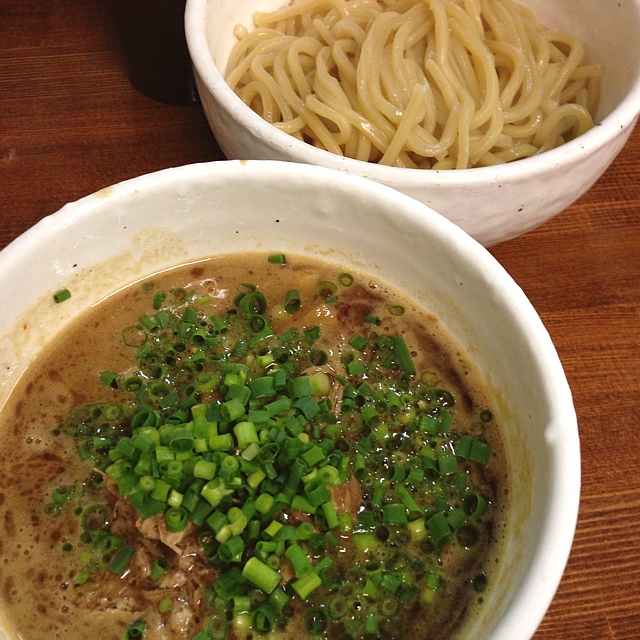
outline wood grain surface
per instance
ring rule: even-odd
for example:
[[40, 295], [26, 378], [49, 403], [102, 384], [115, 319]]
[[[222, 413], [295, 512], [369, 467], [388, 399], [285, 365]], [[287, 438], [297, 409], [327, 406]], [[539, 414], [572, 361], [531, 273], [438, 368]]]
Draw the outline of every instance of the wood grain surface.
[[[492, 253], [523, 288], [544, 321], [557, 348], [574, 395], [581, 437], [583, 480], [580, 513], [573, 549], [559, 590], [535, 637], [539, 640], [639, 639], [640, 631], [640, 317], [640, 128], [636, 128], [627, 146], [596, 185], [576, 203], [553, 220], [522, 237], [491, 248]], [[32, 225], [64, 204], [121, 180], [167, 167], [223, 158], [198, 105], [175, 106], [159, 103], [137, 92], [127, 81], [110, 18], [107, 0], [0, 0], [0, 249]]]

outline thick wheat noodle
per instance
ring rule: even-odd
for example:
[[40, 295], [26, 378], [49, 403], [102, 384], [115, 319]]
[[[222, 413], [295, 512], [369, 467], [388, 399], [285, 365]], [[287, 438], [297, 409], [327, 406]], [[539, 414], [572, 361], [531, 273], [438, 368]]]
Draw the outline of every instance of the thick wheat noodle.
[[347, 120], [354, 127], [360, 132], [362, 136], [379, 149], [386, 149], [390, 140], [385, 134], [374, 126], [363, 116], [352, 109], [345, 107], [343, 103], [332, 103], [330, 98], [324, 100]]
[[299, 139], [303, 139], [301, 132], [305, 126], [305, 122], [301, 116], [297, 116], [297, 117], [285, 123], [280, 123], [278, 128], [287, 133]]
[[305, 61], [312, 65], [321, 48], [321, 44], [314, 39], [305, 37], [298, 40], [285, 50], [286, 56], [286, 67], [299, 95], [303, 98], [310, 94], [312, 90], [308, 78], [308, 70], [305, 70]]
[[277, 23], [281, 21], [286, 22], [292, 19], [295, 19], [300, 16], [304, 16], [323, 6], [329, 5], [339, 10], [344, 8], [345, 2], [338, 0], [300, 0], [288, 6], [269, 13], [257, 12], [254, 15], [254, 22], [256, 26]]
[[564, 132], [562, 128], [567, 128], [567, 122], [573, 119], [577, 122], [578, 130], [578, 135], [587, 131], [591, 125], [590, 118], [585, 116], [585, 110], [574, 104], [567, 104], [559, 107], [550, 114], [541, 125], [534, 137], [534, 145], [541, 147], [554, 136], [560, 135]]
[[[460, 42], [454, 39], [451, 43], [450, 57], [452, 58], [452, 67], [465, 90], [470, 93], [475, 102], [479, 102], [483, 101], [484, 89], [480, 78], [476, 77], [476, 72], [474, 68], [473, 59], [469, 57], [468, 53], [475, 54], [475, 42], [466, 43]], [[490, 55], [489, 60], [492, 72], [494, 69], [493, 59]], [[484, 59], [479, 64], [484, 65]], [[454, 27], [452, 23], [452, 32]]]
[[357, 94], [360, 107], [364, 115], [378, 127], [392, 137], [395, 129], [394, 122], [398, 121], [402, 112], [387, 100], [380, 90], [379, 81], [380, 54], [379, 47], [380, 40], [375, 37], [384, 38], [381, 42], [385, 42], [392, 29], [395, 16], [390, 14], [382, 14], [371, 26], [369, 33], [362, 46], [360, 58], [356, 69], [357, 77]]
[[397, 98], [402, 98], [406, 104], [411, 98], [414, 86], [423, 79], [424, 74], [415, 73], [421, 71], [410, 63], [414, 61], [406, 55], [416, 44], [428, 34], [426, 21], [420, 18], [425, 14], [421, 5], [416, 5], [400, 17], [390, 48], [390, 56], [385, 58], [394, 80], [394, 88]]
[[[483, 45], [482, 41], [478, 38], [467, 40], [469, 31], [462, 31], [461, 26], [457, 21], [452, 21], [451, 26], [452, 34], [458, 37], [457, 42], [469, 52], [473, 58], [479, 62], [478, 68], [482, 71], [482, 78], [477, 78], [479, 90], [482, 83], [483, 90], [477, 98], [482, 101], [482, 106], [477, 110], [471, 123], [473, 129], [481, 126], [497, 111], [496, 106], [499, 100], [499, 86], [492, 54]], [[469, 61], [470, 66], [473, 61]]]
[[393, 165], [396, 159], [400, 154], [405, 146], [408, 138], [411, 134], [412, 128], [422, 119], [423, 105], [425, 89], [423, 85], [415, 85], [413, 91], [412, 95], [394, 136], [380, 161], [380, 164]]
[[523, 53], [510, 43], [491, 41], [489, 45], [494, 54], [495, 65], [497, 70], [505, 69], [508, 76], [507, 82], [501, 87], [500, 96], [500, 102], [503, 109], [507, 109], [513, 102], [517, 94], [528, 77], [528, 84], [531, 84], [531, 73], [526, 67], [526, 62]]
[[479, 159], [487, 153], [493, 148], [501, 146], [499, 138], [503, 129], [503, 118], [498, 110], [490, 118], [486, 132], [479, 137], [475, 136], [469, 143], [469, 153], [470, 157]]
[[548, 32], [546, 37], [549, 41], [558, 42], [562, 42], [570, 48], [570, 53], [563, 65], [550, 92], [551, 96], [558, 97], [562, 88], [566, 85], [570, 78], [577, 68], [584, 57], [584, 46], [581, 41], [574, 37], [564, 33], [556, 31]]
[[315, 77], [313, 88], [318, 98], [336, 111], [337, 116], [343, 118], [359, 131], [379, 148], [386, 148], [388, 141], [385, 136], [360, 114], [353, 109], [351, 100], [345, 91], [346, 87], [329, 74], [325, 56], [329, 55], [328, 47], [323, 49], [324, 55], [318, 56], [318, 72]]
[[314, 135], [328, 151], [341, 155], [340, 148], [333, 135], [327, 128], [322, 119], [317, 116], [312, 110], [307, 107], [305, 100], [296, 93], [291, 83], [282, 59], [286, 56], [286, 50], [283, 50], [281, 55], [276, 57], [273, 62], [274, 78], [280, 89], [282, 96], [288, 103], [293, 111], [300, 114]]
[[[273, 122], [275, 118], [275, 104], [271, 95], [263, 83], [255, 80], [243, 86], [238, 92], [238, 96], [245, 102], [249, 104], [255, 100], [260, 99], [262, 106], [262, 116], [269, 122]], [[290, 121], [286, 123], [288, 125], [294, 121]]]
[[338, 84], [334, 77], [330, 75], [327, 64], [330, 57], [330, 47], [323, 47], [317, 58], [317, 73], [314, 81], [313, 92], [306, 96], [305, 105], [320, 117], [324, 117], [327, 121], [334, 122], [339, 131], [335, 136], [337, 145], [346, 145], [352, 134], [350, 123], [339, 110], [331, 106], [337, 102], [348, 107], [348, 103], [340, 93]]
[[333, 25], [327, 24], [318, 18], [313, 21], [313, 26], [318, 33], [320, 38], [329, 46], [333, 45], [336, 39], [336, 37], [333, 33], [332, 29], [334, 28]]
[[481, 15], [481, 9], [479, 0], [464, 0], [464, 8], [471, 21], [476, 32], [480, 36], [482, 36], [484, 32]]
[[297, 0], [271, 13], [255, 12], [253, 32], [239, 24], [233, 32], [238, 40], [230, 56], [226, 76], [228, 84], [251, 108], [284, 132], [333, 153], [366, 161], [411, 168], [459, 169], [514, 161], [555, 147], [591, 129], [598, 98], [601, 66], [585, 63], [585, 46], [575, 35], [539, 25], [531, 11], [511, 0]]
[[[229, 64], [233, 66], [233, 70], [226, 78], [228, 84], [233, 88], [238, 84], [243, 76], [249, 72], [253, 59], [258, 56], [271, 53], [275, 53], [292, 44], [295, 38], [281, 34], [273, 30], [262, 30], [251, 33], [253, 34], [247, 43], [244, 39], [239, 44], [247, 45], [246, 50], [242, 55], [237, 56], [237, 62], [234, 61], [233, 53]], [[249, 46], [251, 40], [255, 40], [255, 45], [252, 49]]]
[[[289, 96], [285, 96], [285, 89], [274, 76], [269, 73], [269, 69], [273, 66], [274, 61], [277, 56], [272, 53], [259, 55], [253, 58], [250, 66], [250, 70], [254, 78], [263, 83], [272, 96], [274, 101], [278, 108], [282, 119], [287, 120], [293, 118], [293, 111], [295, 107], [289, 99]], [[274, 114], [274, 118], [279, 117]]]
[[472, 119], [474, 103], [470, 96], [466, 96], [462, 102], [462, 106], [458, 123], [457, 153], [451, 156], [456, 159], [455, 168], [459, 169], [468, 166], [470, 157], [470, 127]]
[[305, 105], [309, 110], [317, 115], [320, 119], [324, 118], [328, 121], [333, 122], [339, 131], [332, 135], [337, 145], [345, 145], [351, 135], [351, 128], [349, 122], [337, 111], [330, 106], [325, 102], [321, 101], [313, 95], [309, 95], [305, 101]]
[[313, 83], [313, 90], [320, 100], [335, 101], [342, 104], [346, 108], [350, 108], [351, 105], [339, 82], [331, 73], [336, 66], [334, 60], [333, 53], [333, 48], [326, 46], [321, 49], [316, 59], [316, 73]]

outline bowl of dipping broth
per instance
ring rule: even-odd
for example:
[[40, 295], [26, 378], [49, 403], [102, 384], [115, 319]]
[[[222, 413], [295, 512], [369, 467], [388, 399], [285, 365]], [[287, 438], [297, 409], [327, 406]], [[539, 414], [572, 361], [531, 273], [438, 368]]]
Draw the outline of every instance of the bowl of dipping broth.
[[459, 638], [521, 640], [532, 637], [553, 598], [569, 554], [577, 517], [580, 486], [579, 439], [570, 390], [550, 337], [528, 299], [495, 259], [465, 232], [418, 201], [376, 182], [323, 167], [275, 161], [224, 161], [168, 169], [104, 188], [45, 218], [0, 252], [0, 398], [2, 433], [3, 520], [11, 525], [3, 539], [5, 593], [0, 612], [3, 638], [76, 637], [220, 638], [297, 638], [309, 633], [320, 638]]
[[399, 190], [443, 214], [485, 246], [513, 238], [536, 227], [565, 209], [593, 185], [626, 143], [640, 110], [640, 1], [624, 0], [611, 7], [595, 0], [569, 0], [560, 5], [552, 0], [524, 0], [517, 6], [510, 0], [477, 3], [464, 10], [457, 2], [337, 3], [267, 0], [237, 3], [232, 0], [187, 0], [186, 36], [204, 112], [220, 146], [228, 159], [273, 159], [319, 165], [366, 177]]

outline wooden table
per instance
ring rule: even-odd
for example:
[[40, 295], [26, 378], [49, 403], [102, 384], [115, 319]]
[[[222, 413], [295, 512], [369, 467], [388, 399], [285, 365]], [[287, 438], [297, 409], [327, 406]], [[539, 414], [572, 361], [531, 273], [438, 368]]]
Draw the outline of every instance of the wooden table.
[[[541, 640], [640, 639], [640, 316], [640, 126], [605, 175], [581, 200], [543, 227], [490, 250], [528, 294], [554, 340], [574, 394], [582, 441], [583, 487], [579, 520], [573, 549], [562, 583], [536, 637]], [[99, 0], [0, 0], [0, 249], [43, 217], [66, 203], [124, 179], [171, 166], [223, 158], [198, 106], [172, 106], [153, 101], [131, 87], [124, 73], [106, 3]]]

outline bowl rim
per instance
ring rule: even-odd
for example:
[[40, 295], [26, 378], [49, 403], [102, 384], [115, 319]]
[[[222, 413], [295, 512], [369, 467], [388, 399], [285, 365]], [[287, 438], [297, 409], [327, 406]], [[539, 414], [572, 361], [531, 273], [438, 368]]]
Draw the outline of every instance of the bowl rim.
[[[296, 161], [333, 167], [375, 180], [392, 182], [397, 188], [415, 184], [424, 185], [435, 184], [453, 186], [491, 183], [498, 180], [503, 183], [518, 182], [528, 175], [543, 174], [551, 167], [555, 170], [579, 162], [582, 158], [607, 145], [611, 139], [633, 126], [640, 112], [640, 69], [636, 70], [636, 74], [629, 91], [613, 110], [604, 117], [585, 133], [558, 147], [536, 155], [500, 165], [451, 170], [437, 170], [421, 171], [409, 168], [383, 166], [337, 155], [299, 140], [271, 125], [244, 103], [229, 87], [213, 61], [203, 27], [211, 0], [186, 0], [185, 19], [185, 30], [188, 49], [196, 75], [211, 94], [216, 96], [220, 108], [252, 132], [257, 132], [269, 146], [288, 156], [294, 156]], [[633, 5], [640, 21], [640, 1], [633, 0]]]
[[[485, 248], [454, 224], [425, 205], [391, 188], [361, 177], [318, 166], [267, 160], [237, 161], [233, 160], [202, 163], [166, 169], [127, 180], [107, 188], [110, 194], [105, 198], [104, 189], [68, 204], [36, 224], [0, 251], [0, 279], [9, 266], [25, 252], [38, 252], [38, 247], [48, 246], [54, 234], [67, 235], [69, 227], [110, 208], [132, 193], [153, 191], [188, 179], [205, 180], [214, 173], [223, 176], [242, 172], [244, 176], [266, 176], [273, 182], [274, 175], [283, 170], [299, 185], [306, 175], [324, 184], [338, 182], [365, 188], [368, 196], [399, 205], [396, 211], [420, 224], [431, 235], [436, 234], [464, 261], [472, 263], [482, 270], [484, 279], [495, 280], [508, 292], [501, 301], [519, 326], [540, 369], [548, 397], [556, 399], [551, 407], [547, 428], [558, 442], [554, 442], [554, 463], [551, 469], [559, 484], [549, 495], [547, 514], [524, 578], [504, 613], [496, 623], [491, 639], [498, 640], [531, 637], [542, 620], [556, 592], [568, 560], [577, 522], [580, 494], [580, 449], [577, 420], [570, 390], [561, 362], [549, 334], [530, 301], [504, 268]], [[536, 596], [535, 602], [530, 599], [533, 591]]]

